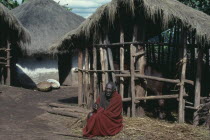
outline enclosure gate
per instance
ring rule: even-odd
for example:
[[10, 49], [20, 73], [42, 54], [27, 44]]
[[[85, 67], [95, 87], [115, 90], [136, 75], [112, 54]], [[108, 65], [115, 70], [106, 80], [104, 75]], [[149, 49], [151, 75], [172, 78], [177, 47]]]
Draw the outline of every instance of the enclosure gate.
[[[122, 27], [120, 33], [120, 43], [109, 43], [108, 34], [106, 34], [103, 41], [101, 39], [98, 44], [93, 44], [92, 55], [93, 55], [92, 60], [91, 71], [89, 66], [90, 58], [88, 48], [85, 49], [85, 69], [83, 69], [83, 53], [82, 49], [79, 49], [78, 62], [78, 79], [79, 83], [78, 92], [78, 105], [86, 105], [90, 107], [92, 102], [95, 101], [99, 93], [98, 84], [98, 74], [102, 72], [102, 90], [105, 90], [105, 85], [109, 81], [108, 73], [112, 73], [112, 80], [115, 81], [116, 77], [120, 77], [120, 80], [123, 81], [123, 78], [128, 77], [130, 78], [131, 93], [131, 97], [124, 98], [124, 86], [123, 82], [120, 82], [120, 93], [122, 97], [123, 102], [132, 102], [131, 115], [133, 117], [135, 117], [136, 109], [136, 105], [135, 104], [142, 100], [167, 99], [174, 99], [172, 98], [178, 99], [179, 104], [178, 113], [178, 122], [183, 124], [185, 115], [184, 112], [185, 108], [190, 108], [195, 109], [199, 103], [194, 105], [196, 107], [185, 106], [185, 102], [184, 97], [188, 96], [185, 92], [185, 84], [188, 84], [197, 86], [195, 91], [197, 92], [195, 96], [197, 98], [194, 100], [200, 100], [200, 93], [199, 76], [194, 85], [194, 82], [195, 81], [187, 80], [186, 77], [187, 49], [187, 34], [186, 30], [183, 30], [182, 35], [182, 44], [181, 48], [183, 49], [182, 60], [182, 66], [181, 75], [180, 79], [171, 79], [163, 78], [136, 73], [140, 71], [135, 69], [134, 63], [135, 63], [137, 57], [141, 58], [145, 55], [145, 51], [136, 52], [136, 45], [143, 46], [148, 43], [143, 41], [141, 42], [137, 42], [137, 34], [138, 26], [134, 26], [133, 38], [132, 42], [124, 42], [124, 32]], [[179, 94], [167, 95], [156, 96], [138, 97], [135, 96], [135, 78], [155, 80], [156, 81], [172, 83], [179, 85], [180, 89]], [[114, 65], [112, 56], [112, 52], [110, 48], [114, 46], [120, 46], [120, 70], [114, 70], [113, 65]], [[128, 71], [124, 70], [124, 45], [130, 45], [130, 70]], [[100, 58], [101, 70], [97, 70], [97, 60], [98, 62], [97, 54], [97, 50], [98, 46], [100, 51]], [[108, 63], [110, 66], [110, 70], [108, 70]], [[120, 72], [120, 74], [115, 74], [115, 72]], [[83, 92], [83, 84], [85, 88]], [[94, 74], [91, 76], [89, 75]]]

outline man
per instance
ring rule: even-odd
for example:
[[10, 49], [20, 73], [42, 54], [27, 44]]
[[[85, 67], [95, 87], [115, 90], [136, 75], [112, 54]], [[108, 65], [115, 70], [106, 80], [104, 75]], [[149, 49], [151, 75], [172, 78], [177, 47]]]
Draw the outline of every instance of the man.
[[121, 97], [116, 90], [116, 87], [114, 83], [113, 82], [109, 82], [106, 86], [105, 92], [102, 93], [93, 106], [93, 112], [89, 113], [87, 119], [87, 124], [85, 128], [83, 128], [83, 136], [87, 137], [102, 136], [110, 136], [114, 135], [118, 133], [122, 130], [123, 127], [122, 122], [123, 119], [122, 118], [121, 111], [122, 113], [122, 101]]

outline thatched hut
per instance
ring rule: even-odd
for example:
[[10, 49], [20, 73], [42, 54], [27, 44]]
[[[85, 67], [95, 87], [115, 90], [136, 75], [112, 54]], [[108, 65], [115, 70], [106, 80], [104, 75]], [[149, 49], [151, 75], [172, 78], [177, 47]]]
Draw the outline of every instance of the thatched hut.
[[22, 25], [16, 17], [5, 7], [0, 3], [0, 51], [0, 84], [5, 84], [9, 85], [14, 84], [15, 72], [15, 64], [18, 56], [19, 58], [20, 56], [22, 54], [20, 53], [25, 51], [25, 43], [30, 43], [30, 36], [28, 32]]
[[[129, 115], [131, 109], [131, 116], [135, 116], [138, 111], [141, 107], [142, 100], [167, 99], [178, 99], [179, 102], [178, 117], [179, 122], [184, 122], [184, 112], [185, 108], [196, 111], [200, 104], [201, 96], [207, 96], [206, 91], [209, 91], [208, 81], [209, 74], [203, 76], [203, 72], [209, 72], [209, 55], [210, 33], [210, 17], [204, 13], [187, 6], [175, 0], [112, 0], [111, 2], [102, 6], [91, 16], [80, 25], [77, 29], [72, 31], [67, 34], [50, 48], [55, 53], [59, 53], [70, 52], [75, 49], [79, 50], [78, 59], [78, 71], [79, 87], [78, 96], [80, 105], [85, 104], [90, 105], [92, 100], [96, 98], [100, 89], [104, 90], [106, 82], [111, 80], [116, 81], [116, 77], [120, 77], [119, 88], [120, 93], [123, 98], [123, 102], [132, 102], [126, 111]], [[157, 86], [161, 83], [168, 83], [172, 84], [175, 90], [168, 92], [167, 95], [160, 95], [163, 89]], [[152, 96], [144, 97], [141, 96], [146, 96], [145, 90], [149, 90], [157, 93], [155, 97]], [[125, 84], [125, 78], [129, 79], [130, 90], [125, 91], [125, 88], [129, 86]], [[196, 112], [194, 122], [198, 124], [198, 118]], [[114, 69], [116, 63], [120, 64], [120, 68]], [[85, 58], [85, 69], [83, 69], [83, 57]], [[126, 63], [130, 68], [124, 69]], [[205, 62], [202, 61], [205, 53]], [[148, 63], [153, 69], [147, 67]], [[85, 88], [82, 90], [83, 83]], [[123, 94], [129, 92], [129, 95]], [[86, 54], [83, 56], [82, 51]], [[154, 73], [156, 70], [156, 76]]]
[[[62, 71], [64, 65], [59, 65], [60, 72], [58, 75], [58, 63], [56, 58], [49, 54], [49, 46], [54, 42], [67, 33], [67, 32], [72, 30], [79, 26], [82, 21], [84, 21], [84, 18], [73, 13], [65, 9], [57, 3], [52, 0], [29, 0], [18, 7], [12, 10], [14, 14], [20, 21], [26, 29], [30, 32], [31, 36], [31, 44], [27, 46], [27, 54], [23, 58], [18, 60], [17, 66], [19, 70], [18, 72], [19, 82], [21, 86], [34, 87], [38, 83], [45, 80], [50, 79], [54, 79], [58, 80], [59, 74], [63, 77], [62, 82], [66, 82], [66, 84], [71, 84], [71, 80], [65, 81], [66, 77], [70, 74], [67, 74], [71, 71], [66, 67], [65, 71]], [[65, 56], [64, 58], [60, 59], [62, 64], [65, 63], [69, 64], [69, 56]], [[65, 61], [61, 61], [65, 59]]]

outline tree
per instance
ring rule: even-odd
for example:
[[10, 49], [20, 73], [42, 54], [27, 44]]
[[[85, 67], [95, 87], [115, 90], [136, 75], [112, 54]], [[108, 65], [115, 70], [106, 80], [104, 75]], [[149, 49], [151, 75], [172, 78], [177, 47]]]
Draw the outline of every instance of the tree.
[[210, 0], [177, 0], [191, 7], [201, 11], [209, 15], [210, 15]]
[[29, 0], [22, 0], [22, 4], [23, 3], [27, 1]]
[[11, 10], [12, 9], [20, 5], [19, 4], [17, 1], [18, 0], [0, 0], [0, 4], [1, 3], [6, 7]]
[[62, 7], [67, 10], [70, 11], [72, 11], [72, 8], [68, 7], [65, 5], [62, 6]]
[[[61, 5], [63, 8], [69, 11], [72, 11], [72, 8], [68, 7], [68, 4], [64, 4], [66, 5]], [[60, 2], [61, 1], [57, 2], [60, 6]]]

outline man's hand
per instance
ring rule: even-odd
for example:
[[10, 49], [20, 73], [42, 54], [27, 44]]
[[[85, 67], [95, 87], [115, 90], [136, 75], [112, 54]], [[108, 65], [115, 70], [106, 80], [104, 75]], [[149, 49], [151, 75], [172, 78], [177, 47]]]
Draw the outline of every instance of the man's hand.
[[95, 103], [93, 106], [93, 111], [97, 111], [99, 107], [99, 105]]

